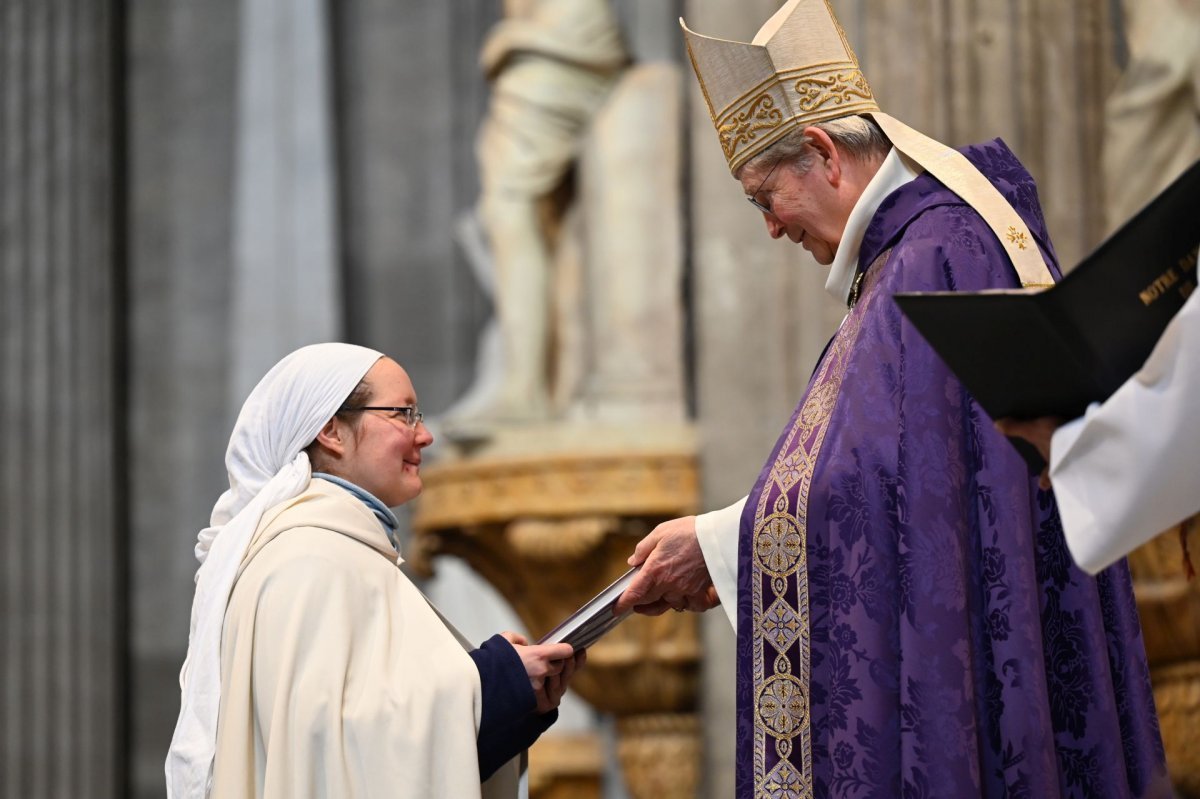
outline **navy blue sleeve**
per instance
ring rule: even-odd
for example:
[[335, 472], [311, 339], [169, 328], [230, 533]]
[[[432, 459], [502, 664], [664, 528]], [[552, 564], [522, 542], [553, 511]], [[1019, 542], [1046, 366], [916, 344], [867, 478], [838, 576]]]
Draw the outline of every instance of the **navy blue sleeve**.
[[497, 633], [470, 654], [480, 674], [482, 689], [482, 714], [477, 740], [477, 747], [481, 779], [486, 780], [503, 764], [533, 744], [541, 734], [552, 725], [559, 715], [557, 709], [544, 714], [536, 713], [536, 697], [519, 655], [507, 640]]

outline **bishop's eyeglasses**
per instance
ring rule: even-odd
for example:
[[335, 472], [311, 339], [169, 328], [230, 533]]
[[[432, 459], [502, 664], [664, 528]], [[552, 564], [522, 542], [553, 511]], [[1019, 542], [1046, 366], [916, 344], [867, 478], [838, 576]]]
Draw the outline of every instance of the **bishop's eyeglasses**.
[[339, 413], [370, 411], [384, 411], [396, 414], [395, 418], [402, 419], [407, 426], [415, 429], [417, 425], [423, 422], [423, 413], [415, 406], [373, 406], [343, 407], [338, 410]]
[[765, 204], [757, 200], [757, 196], [767, 181], [774, 173], [785, 158], [781, 157], [776, 159], [770, 169], [762, 179], [753, 193], [746, 196], [746, 199], [755, 207], [763, 213], [774, 215], [770, 202]]

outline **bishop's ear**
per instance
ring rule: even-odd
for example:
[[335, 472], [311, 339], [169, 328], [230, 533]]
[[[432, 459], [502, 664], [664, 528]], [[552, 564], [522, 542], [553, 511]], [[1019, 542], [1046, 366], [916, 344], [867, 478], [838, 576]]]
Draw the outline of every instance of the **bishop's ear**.
[[836, 145], [828, 133], [820, 128], [814, 126], [810, 126], [802, 130], [809, 140], [810, 146], [817, 156], [818, 162], [815, 166], [819, 166], [825, 173], [832, 184], [836, 186], [841, 180], [841, 154]]

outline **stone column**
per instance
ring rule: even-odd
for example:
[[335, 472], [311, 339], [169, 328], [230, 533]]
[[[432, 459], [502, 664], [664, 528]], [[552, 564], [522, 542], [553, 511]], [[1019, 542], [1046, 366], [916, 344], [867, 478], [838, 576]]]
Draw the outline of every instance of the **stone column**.
[[320, 0], [241, 0], [234, 200], [233, 320], [228, 343], [231, 364], [230, 403], [234, 413], [265, 372], [285, 354], [302, 345], [343, 339], [342, 298], [335, 196], [337, 182], [332, 112], [329, 8]]
[[0, 385], [6, 441], [0, 460], [0, 770], [0, 796], [117, 797], [125, 794], [122, 743], [125, 727], [122, 682], [126, 621], [121, 597], [123, 569], [122, 403], [120, 203], [115, 109], [119, 109], [120, 4], [102, 0], [10, 0], [0, 6], [0, 218]]
[[163, 763], [179, 709], [179, 671], [185, 657], [196, 560], [192, 553], [197, 531], [207, 522], [214, 500], [227, 485], [222, 460], [233, 417], [229, 406], [229, 331], [232, 326], [233, 196], [239, 3], [235, 0], [131, 0], [127, 16], [129, 114], [127, 152], [130, 231], [127, 280], [129, 384], [128, 415], [130, 458], [125, 474], [129, 495], [130, 655], [128, 681], [138, 689], [129, 695], [130, 798], [159, 799], [164, 795]]
[[335, 86], [343, 275], [348, 340], [385, 350], [412, 374], [423, 408], [434, 414], [444, 410], [470, 383], [476, 336], [488, 312], [486, 294], [480, 290], [456, 239], [456, 228], [479, 194], [473, 144], [489, 91], [478, 63], [479, 46], [504, 4], [487, 0], [458, 0], [446, 3], [400, 3], [393, 0], [343, 0], [330, 4], [335, 34]]

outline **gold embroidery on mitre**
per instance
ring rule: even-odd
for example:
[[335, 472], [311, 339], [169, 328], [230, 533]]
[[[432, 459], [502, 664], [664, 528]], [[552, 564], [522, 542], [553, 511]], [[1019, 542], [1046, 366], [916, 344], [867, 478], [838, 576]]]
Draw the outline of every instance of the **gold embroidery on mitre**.
[[848, 107], [857, 100], [874, 104], [874, 99], [867, 81], [860, 70], [854, 69], [846, 71], [809, 76], [797, 80], [795, 87], [798, 97], [798, 106], [804, 113], [813, 113], [831, 104], [836, 107]]
[[1026, 250], [1027, 238], [1024, 233], [1019, 231], [1013, 226], [1009, 226], [1006, 234], [1009, 242], [1014, 244], [1021, 250]]
[[761, 131], [774, 129], [780, 126], [784, 120], [782, 112], [775, 106], [775, 102], [768, 93], [764, 92], [752, 100], [748, 108], [731, 116], [728, 121], [718, 125], [717, 130], [721, 145], [727, 159], [731, 159], [740, 144], [749, 144], [757, 139]]
[[[854, 51], [828, 0], [788, 0], [748, 43], [702, 37], [683, 25], [689, 57], [731, 171], [736, 173], [742, 165], [784, 136], [792, 128], [821, 123], [838, 117], [879, 111]], [[711, 40], [702, 47], [692, 46], [703, 39]], [[747, 98], [755, 97], [753, 109]], [[802, 28], [806, 35], [795, 35]]]

